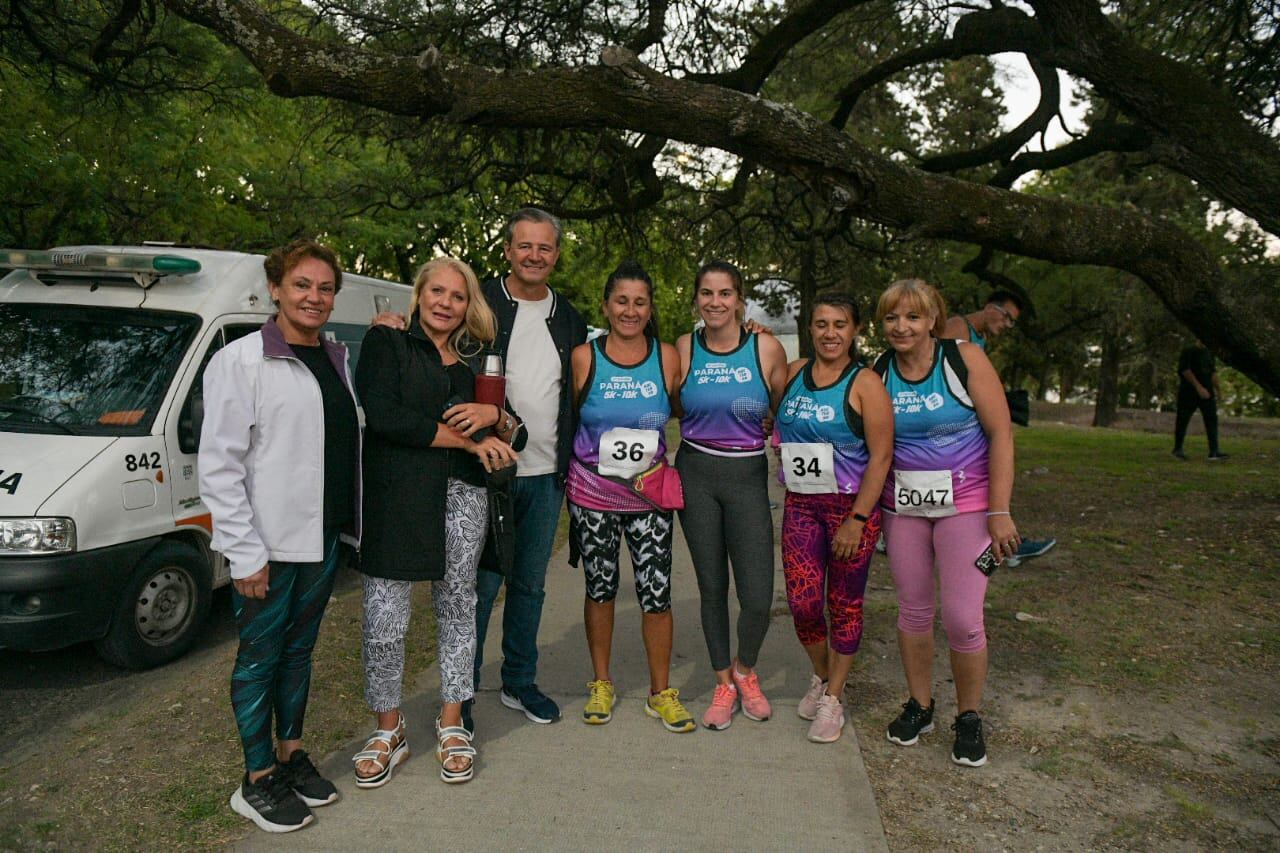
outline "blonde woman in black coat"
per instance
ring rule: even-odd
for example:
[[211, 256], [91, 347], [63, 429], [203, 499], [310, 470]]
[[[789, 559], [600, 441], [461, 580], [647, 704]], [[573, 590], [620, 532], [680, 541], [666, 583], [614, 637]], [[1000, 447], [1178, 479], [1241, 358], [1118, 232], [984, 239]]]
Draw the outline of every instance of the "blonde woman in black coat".
[[486, 473], [514, 466], [523, 431], [513, 413], [493, 405], [474, 402], [474, 374], [467, 361], [495, 336], [495, 321], [470, 267], [455, 258], [438, 258], [426, 264], [416, 277], [410, 322], [406, 332], [376, 325], [365, 336], [355, 381], [366, 416], [364, 501], [365, 525], [361, 564], [364, 580], [363, 654], [367, 701], [377, 716], [377, 728], [355, 760], [356, 783], [361, 787], [381, 787], [409, 752], [401, 710], [405, 634], [408, 626], [412, 581], [431, 580], [441, 678], [441, 712], [436, 724], [442, 781], [455, 784], [471, 779], [476, 752], [461, 719], [461, 703], [473, 697], [473, 662], [475, 650], [476, 572], [487, 531]]

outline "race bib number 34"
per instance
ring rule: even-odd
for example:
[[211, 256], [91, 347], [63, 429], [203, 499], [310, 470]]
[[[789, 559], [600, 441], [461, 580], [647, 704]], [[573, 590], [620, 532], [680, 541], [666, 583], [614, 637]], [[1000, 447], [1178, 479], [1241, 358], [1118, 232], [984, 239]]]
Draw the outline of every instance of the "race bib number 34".
[[950, 470], [930, 471], [907, 471], [895, 470], [894, 498], [895, 510], [898, 514], [927, 517], [943, 517], [956, 514], [952, 478]]
[[657, 430], [641, 430], [625, 428], [615, 428], [603, 433], [599, 443], [599, 459], [598, 468], [601, 475], [629, 478], [643, 472], [651, 467], [657, 454], [660, 435]]
[[782, 462], [786, 488], [793, 493], [804, 494], [836, 493], [837, 489], [834, 469], [833, 450], [832, 445], [827, 443], [800, 443], [786, 442], [781, 444]]

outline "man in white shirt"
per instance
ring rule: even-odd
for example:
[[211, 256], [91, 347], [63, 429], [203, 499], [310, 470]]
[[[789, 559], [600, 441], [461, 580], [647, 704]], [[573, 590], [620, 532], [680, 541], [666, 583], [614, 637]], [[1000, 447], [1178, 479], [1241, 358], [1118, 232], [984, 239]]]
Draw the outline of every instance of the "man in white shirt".
[[[498, 321], [498, 335], [492, 350], [504, 357], [507, 396], [528, 430], [528, 442], [519, 458], [513, 501], [516, 535], [516, 551], [503, 611], [502, 704], [523, 712], [530, 721], [545, 724], [561, 719], [559, 706], [536, 687], [537, 637], [544, 598], [545, 577], [564, 498], [564, 484], [577, 420], [572, 398], [571, 351], [586, 340], [586, 323], [573, 305], [547, 285], [559, 257], [562, 228], [557, 218], [537, 208], [525, 208], [512, 215], [505, 228], [504, 255], [510, 265], [509, 275], [484, 282], [481, 288]], [[505, 578], [499, 573], [483, 571], [478, 578], [476, 677], [477, 690], [485, 635], [495, 599]], [[469, 702], [464, 707], [464, 725], [473, 730]]]

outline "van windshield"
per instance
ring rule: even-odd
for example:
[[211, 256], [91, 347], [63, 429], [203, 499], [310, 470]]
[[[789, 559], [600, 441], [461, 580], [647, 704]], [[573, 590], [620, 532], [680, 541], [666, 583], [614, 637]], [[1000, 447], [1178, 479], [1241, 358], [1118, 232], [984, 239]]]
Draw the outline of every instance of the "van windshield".
[[0, 430], [65, 434], [106, 435], [148, 435], [170, 382], [201, 322], [197, 316], [164, 312], [58, 304], [0, 303]]

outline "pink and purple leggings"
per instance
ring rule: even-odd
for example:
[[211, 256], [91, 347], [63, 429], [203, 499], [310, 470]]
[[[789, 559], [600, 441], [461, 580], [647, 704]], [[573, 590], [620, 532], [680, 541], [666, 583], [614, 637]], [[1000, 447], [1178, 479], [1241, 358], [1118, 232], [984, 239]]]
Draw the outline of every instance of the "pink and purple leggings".
[[991, 543], [985, 513], [977, 510], [943, 518], [926, 518], [886, 513], [884, 519], [886, 548], [899, 603], [898, 629], [907, 634], [932, 634], [935, 613], [934, 568], [936, 563], [939, 579], [943, 624], [951, 650], [961, 653], [977, 653], [986, 646], [983, 608], [988, 579], [975, 565], [975, 561]]
[[[788, 601], [799, 640], [805, 646], [828, 642], [837, 653], [851, 655], [857, 652], [863, 632], [863, 601], [870, 562], [881, 527], [881, 513], [877, 507], [870, 515], [853, 558], [848, 560], [836, 559], [832, 553], [832, 543], [839, 527], [849, 515], [857, 495], [837, 494], [798, 494], [786, 492], [782, 536], [782, 557]], [[830, 611], [831, 628], [829, 637], [823, 610]]]

